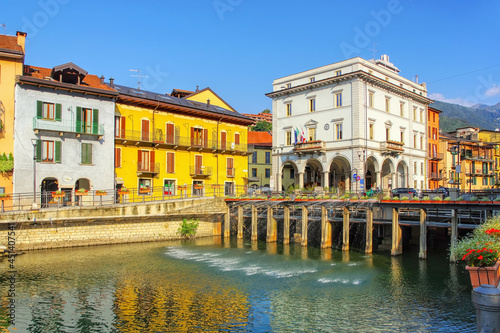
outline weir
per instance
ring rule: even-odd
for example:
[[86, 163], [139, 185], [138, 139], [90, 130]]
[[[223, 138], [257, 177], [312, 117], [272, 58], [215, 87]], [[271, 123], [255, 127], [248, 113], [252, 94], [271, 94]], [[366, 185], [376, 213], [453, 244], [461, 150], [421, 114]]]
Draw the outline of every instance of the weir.
[[[305, 247], [314, 243], [323, 249], [338, 248], [346, 252], [351, 249], [352, 243], [368, 255], [375, 250], [382, 251], [387, 250], [394, 256], [402, 254], [405, 247], [414, 245], [419, 247], [418, 258], [426, 258], [429, 244], [432, 240], [434, 246], [448, 246], [462, 235], [474, 228], [500, 210], [500, 204], [473, 204], [465, 205], [457, 203], [419, 203], [397, 202], [385, 203], [374, 200], [354, 201], [330, 200], [320, 200], [300, 202], [292, 201], [242, 200], [226, 200], [227, 207], [224, 237], [228, 238], [234, 235], [239, 239], [244, 239], [246, 225], [245, 218], [251, 218], [251, 241], [259, 240], [259, 235], [266, 235], [265, 239], [267, 243], [281, 242], [286, 245], [292, 242], [299, 243]], [[295, 233], [290, 229], [294, 225]], [[265, 219], [265, 224], [258, 221]], [[451, 256], [450, 261], [457, 260]], [[360, 232], [365, 237], [360, 237]]]

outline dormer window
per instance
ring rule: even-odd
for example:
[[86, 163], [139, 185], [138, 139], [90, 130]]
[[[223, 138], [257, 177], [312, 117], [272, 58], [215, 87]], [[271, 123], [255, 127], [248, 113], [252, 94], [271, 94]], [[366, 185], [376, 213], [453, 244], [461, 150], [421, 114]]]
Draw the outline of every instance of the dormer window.
[[60, 82], [80, 85], [83, 81], [88, 72], [84, 70], [71, 62], [61, 65], [57, 66], [52, 69], [51, 77], [55, 80]]

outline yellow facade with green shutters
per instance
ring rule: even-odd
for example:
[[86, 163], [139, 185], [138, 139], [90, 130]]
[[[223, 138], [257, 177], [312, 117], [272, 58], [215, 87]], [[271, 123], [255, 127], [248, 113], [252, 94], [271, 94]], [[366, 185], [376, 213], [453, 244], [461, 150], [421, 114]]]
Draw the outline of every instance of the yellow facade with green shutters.
[[[119, 96], [116, 103], [115, 112], [115, 170], [117, 187], [133, 188], [139, 195], [179, 195], [181, 190], [189, 195], [207, 194], [234, 194], [241, 193], [247, 184], [248, 171], [247, 156], [247, 127], [252, 121], [236, 112], [227, 104], [218, 108], [196, 101], [192, 103], [189, 97], [184, 99], [142, 91], [138, 92], [126, 87], [118, 86]], [[211, 101], [220, 100], [212, 91], [203, 90], [203, 98], [208, 97]]]
[[494, 172], [495, 177], [490, 180], [491, 185], [497, 188], [500, 186], [500, 131], [480, 130], [478, 135], [480, 141], [489, 142], [494, 143], [493, 156], [494, 161], [493, 166], [493, 170], [489, 170]]

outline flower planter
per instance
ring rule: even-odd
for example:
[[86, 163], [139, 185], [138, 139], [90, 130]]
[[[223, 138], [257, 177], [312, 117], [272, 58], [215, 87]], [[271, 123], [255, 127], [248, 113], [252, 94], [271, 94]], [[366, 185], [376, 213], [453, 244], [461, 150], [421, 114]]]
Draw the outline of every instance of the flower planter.
[[95, 192], [95, 195], [98, 196], [103, 196], [107, 195], [107, 192], [103, 191], [105, 192]]
[[7, 196], [2, 196], [0, 197], [0, 201], [7, 200], [11, 199], [11, 196], [9, 195], [5, 195]]
[[419, 202], [424, 203], [432, 203], [432, 201], [430, 200], [422, 200]]
[[125, 191], [118, 191], [118, 194], [121, 195], [129, 194], [129, 191], [127, 190]]
[[63, 193], [59, 193], [61, 194], [52, 194], [52, 196], [54, 199], [61, 198], [62, 198], [66, 195]]
[[150, 189], [140, 189], [139, 192], [141, 194], [148, 194], [150, 193]]
[[499, 282], [500, 276], [500, 261], [497, 261], [496, 265], [492, 267], [474, 267], [466, 266], [466, 268], [469, 272], [471, 280], [472, 287], [475, 288], [481, 285], [486, 284], [492, 285], [497, 287]]
[[88, 195], [88, 192], [81, 192], [75, 191], [75, 196], [81, 196]]

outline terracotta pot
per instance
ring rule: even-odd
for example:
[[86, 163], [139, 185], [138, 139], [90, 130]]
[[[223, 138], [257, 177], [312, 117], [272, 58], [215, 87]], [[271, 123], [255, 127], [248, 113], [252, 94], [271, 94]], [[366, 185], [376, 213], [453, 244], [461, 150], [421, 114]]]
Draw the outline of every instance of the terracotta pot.
[[471, 280], [472, 287], [475, 288], [483, 284], [488, 284], [497, 287], [500, 279], [500, 261], [497, 261], [496, 265], [492, 267], [474, 267], [466, 266], [466, 268], [469, 272]]

